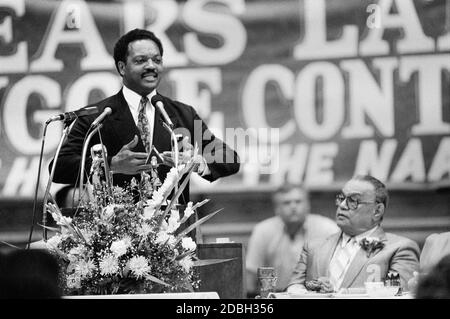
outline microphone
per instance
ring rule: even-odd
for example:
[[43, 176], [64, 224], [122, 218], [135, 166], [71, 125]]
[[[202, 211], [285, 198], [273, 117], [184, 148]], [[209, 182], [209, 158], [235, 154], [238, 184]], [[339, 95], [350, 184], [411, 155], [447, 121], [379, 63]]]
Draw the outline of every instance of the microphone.
[[92, 128], [93, 128], [99, 125], [104, 119], [106, 117], [112, 113], [112, 109], [110, 107], [106, 107], [100, 115], [92, 122], [91, 127]]
[[159, 110], [162, 115], [164, 119], [171, 129], [173, 129], [174, 125], [168, 115], [164, 108], [164, 106], [163, 101], [160, 95], [154, 95], [151, 99], [151, 103]]
[[93, 107], [88, 107], [80, 109], [76, 111], [67, 112], [63, 113], [53, 116], [46, 121], [47, 124], [54, 121], [66, 121], [70, 122], [78, 118], [79, 117], [81, 117], [93, 114], [98, 113], [98, 107], [96, 106], [91, 106]]

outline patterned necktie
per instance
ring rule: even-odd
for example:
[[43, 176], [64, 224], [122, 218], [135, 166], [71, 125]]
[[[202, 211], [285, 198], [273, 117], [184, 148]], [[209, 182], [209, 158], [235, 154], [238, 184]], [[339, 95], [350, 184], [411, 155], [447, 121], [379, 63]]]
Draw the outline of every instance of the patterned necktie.
[[352, 247], [355, 241], [354, 237], [351, 237], [345, 245], [344, 247], [337, 247], [338, 250], [333, 258], [329, 268], [330, 280], [336, 291], [342, 283], [343, 275], [344, 277], [345, 270], [350, 261], [352, 253]]
[[149, 153], [151, 149], [151, 134], [150, 127], [146, 114], [146, 107], [148, 100], [147, 96], [143, 96], [140, 101], [139, 107], [138, 120], [137, 126], [141, 135], [141, 138], [144, 144], [146, 151]]

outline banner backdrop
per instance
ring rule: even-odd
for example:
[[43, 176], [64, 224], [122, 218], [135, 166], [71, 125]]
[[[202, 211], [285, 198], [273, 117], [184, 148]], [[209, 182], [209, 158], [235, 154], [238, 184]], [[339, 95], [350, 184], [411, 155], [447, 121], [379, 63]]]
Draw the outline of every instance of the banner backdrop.
[[[0, 0], [0, 198], [33, 198], [39, 165], [39, 157], [46, 120], [56, 114], [80, 108], [117, 92], [121, 87], [112, 56], [114, 43], [123, 33], [134, 28], [146, 28], [155, 32], [163, 41], [165, 74], [160, 92], [195, 107], [213, 131], [238, 151], [243, 163], [239, 174], [217, 181], [214, 187], [226, 191], [272, 187], [284, 181], [301, 181], [319, 189], [336, 188], [356, 173], [369, 173], [397, 188], [426, 188], [450, 184], [450, 2], [442, 0], [341, 0], [286, 0], [272, 1], [216, 0], [162, 1]], [[48, 177], [47, 163], [54, 154], [62, 133], [62, 122], [52, 122], [47, 127], [40, 188], [44, 190]], [[208, 186], [199, 179], [194, 180], [193, 190]]]

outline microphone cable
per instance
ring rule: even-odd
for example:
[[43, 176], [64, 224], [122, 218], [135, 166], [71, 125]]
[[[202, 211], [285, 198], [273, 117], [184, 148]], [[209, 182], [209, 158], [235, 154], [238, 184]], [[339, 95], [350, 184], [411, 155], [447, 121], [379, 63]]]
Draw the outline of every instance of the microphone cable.
[[31, 244], [33, 229], [34, 231], [34, 226], [35, 222], [37, 205], [37, 199], [39, 186], [41, 170], [41, 166], [43, 157], [44, 147], [47, 128], [49, 123], [46, 122], [44, 128], [41, 146], [39, 161], [37, 180], [36, 182], [34, 198], [33, 205], [32, 220], [28, 240], [26, 247], [26, 249], [29, 249]]

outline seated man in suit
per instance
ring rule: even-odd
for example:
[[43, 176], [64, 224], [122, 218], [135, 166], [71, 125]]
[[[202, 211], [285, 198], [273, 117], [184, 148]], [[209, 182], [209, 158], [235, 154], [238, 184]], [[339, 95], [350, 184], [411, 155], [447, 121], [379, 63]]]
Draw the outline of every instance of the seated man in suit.
[[284, 290], [289, 282], [292, 272], [298, 260], [299, 254], [305, 241], [318, 238], [325, 238], [339, 230], [335, 222], [330, 218], [317, 214], [311, 214], [310, 200], [308, 190], [299, 184], [285, 183], [276, 190], [272, 198], [275, 208], [275, 216], [269, 218], [262, 221], [255, 225], [249, 240], [246, 258], [247, 280], [247, 293], [249, 297], [256, 295], [258, 286], [257, 269], [260, 267], [274, 267], [277, 275], [276, 290], [280, 291]]
[[311, 281], [318, 281], [323, 284], [326, 291], [338, 291], [342, 288], [363, 288], [366, 281], [383, 281], [387, 278], [389, 273], [399, 275], [402, 287], [406, 290], [408, 281], [419, 268], [419, 257], [420, 251], [418, 245], [413, 241], [404, 237], [384, 232], [381, 225], [388, 201], [388, 193], [385, 185], [375, 178], [367, 176], [356, 176], [346, 183], [341, 193], [337, 195], [336, 200], [337, 209], [336, 214], [336, 221], [341, 231], [324, 239], [305, 243], [298, 263], [295, 268], [287, 291], [294, 293], [304, 293], [307, 287]]

